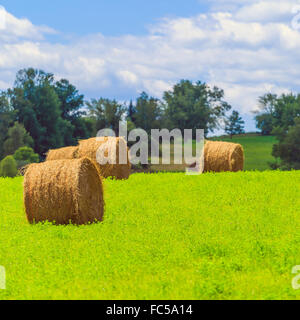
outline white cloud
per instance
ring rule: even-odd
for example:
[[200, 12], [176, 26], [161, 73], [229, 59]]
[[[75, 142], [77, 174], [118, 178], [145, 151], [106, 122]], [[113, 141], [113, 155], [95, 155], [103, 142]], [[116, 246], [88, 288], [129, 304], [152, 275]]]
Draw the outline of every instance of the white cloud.
[[135, 85], [138, 81], [138, 80], [137, 76], [133, 73], [127, 70], [120, 70], [118, 74], [122, 81], [126, 83]]
[[14, 16], [6, 11], [4, 7], [0, 6], [0, 40], [8, 42], [9, 41], [16, 41], [21, 38], [27, 39], [31, 39], [40, 40], [44, 39], [44, 34], [55, 34], [56, 31], [46, 26], [36, 26], [31, 23], [28, 19], [24, 18], [19, 19]]
[[300, 4], [297, 0], [291, 1], [288, 0], [284, 1], [257, 1], [248, 5], [246, 5], [239, 9], [236, 14], [236, 18], [240, 20], [247, 21], [266, 22], [274, 22], [286, 20], [291, 18], [292, 11], [296, 4]]
[[291, 21], [293, 17], [292, 8], [297, 1], [280, 1], [274, 2], [266, 1], [212, 1], [213, 8], [211, 12], [187, 18], [165, 19], [150, 28], [149, 33], [143, 36], [128, 35], [117, 37], [106, 37], [100, 34], [89, 35], [68, 43], [52, 43], [47, 40], [47, 34], [55, 31], [44, 27], [35, 26], [28, 19], [19, 19], [7, 13], [7, 25], [5, 30], [0, 30], [0, 89], [13, 84], [15, 71], [30, 66], [52, 72], [58, 77], [68, 78], [83, 92], [87, 91], [95, 96], [107, 96], [111, 98], [125, 99], [144, 90], [151, 94], [159, 97], [180, 79], [202, 80], [225, 89], [226, 97], [233, 107], [244, 113], [250, 113], [256, 106], [258, 96], [271, 90], [277, 93], [298, 89], [300, 85], [300, 63], [298, 58], [300, 53], [300, 33], [292, 28]]

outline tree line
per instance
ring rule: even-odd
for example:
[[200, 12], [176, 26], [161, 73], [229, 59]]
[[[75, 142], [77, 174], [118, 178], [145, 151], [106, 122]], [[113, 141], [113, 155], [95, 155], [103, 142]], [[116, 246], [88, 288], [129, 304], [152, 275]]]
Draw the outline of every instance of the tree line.
[[[77, 88], [66, 79], [56, 80], [53, 74], [40, 70], [29, 68], [18, 71], [13, 87], [0, 93], [0, 160], [8, 156], [10, 160], [0, 164], [0, 175], [9, 162], [15, 161], [18, 167], [30, 162], [36, 162], [42, 160], [48, 150], [66, 146], [76, 145], [79, 139], [85, 139], [96, 135], [99, 130], [105, 128], [112, 128], [118, 135], [119, 121], [128, 121], [128, 130], [136, 128], [143, 128], [149, 134], [153, 128], [182, 129], [204, 129], [206, 135], [221, 127], [231, 136], [244, 132], [244, 122], [237, 111], [227, 114], [233, 108], [224, 100], [224, 91], [217, 87], [211, 87], [200, 81], [194, 82], [187, 80], [182, 80], [173, 86], [171, 90], [165, 92], [161, 100], [142, 92], [136, 100], [128, 104], [102, 97], [85, 101], [84, 95], [80, 93]], [[255, 116], [256, 126], [263, 135], [275, 135], [277, 140], [272, 153], [275, 159], [270, 168], [287, 170], [294, 169], [300, 169], [300, 94], [283, 94], [279, 96], [269, 93], [259, 97], [259, 109]]]
[[[99, 129], [112, 128], [118, 135], [119, 122], [127, 120], [129, 129], [140, 128], [150, 133], [151, 129], [167, 128], [171, 130], [175, 128], [184, 129], [204, 129], [206, 135], [218, 128], [225, 122], [227, 126], [226, 130], [232, 134], [243, 132], [243, 123], [235, 110], [229, 119], [226, 114], [232, 108], [224, 99], [224, 91], [216, 87], [211, 88], [206, 83], [183, 80], [176, 84], [171, 90], [164, 93], [161, 100], [142, 92], [135, 102], [131, 101], [129, 104], [101, 97], [87, 101], [77, 88], [66, 79], [56, 80], [53, 74], [40, 70], [29, 68], [18, 71], [13, 87], [5, 91], [0, 92], [0, 160], [7, 156], [13, 156], [19, 148], [24, 148], [20, 161], [20, 155], [14, 158], [23, 165], [28, 159], [37, 159], [35, 153], [41, 161], [48, 150], [68, 146], [76, 145], [79, 139], [84, 139], [95, 136]], [[28, 154], [30, 147], [33, 153]]]
[[268, 93], [259, 98], [259, 109], [256, 113], [255, 119], [257, 128], [260, 130], [263, 135], [275, 135], [278, 143], [274, 144], [272, 154], [275, 159], [270, 165], [272, 169], [290, 170], [293, 169], [300, 170], [300, 94], [283, 94], [279, 96], [275, 94]]
[[[85, 101], [84, 95], [80, 93], [77, 88], [66, 79], [56, 80], [53, 74], [40, 70], [29, 68], [18, 71], [13, 87], [0, 93], [0, 160], [8, 156], [13, 157], [19, 167], [28, 162], [35, 162], [43, 159], [48, 150], [66, 146], [76, 145], [79, 140], [95, 136], [100, 129], [111, 128], [118, 134], [119, 122], [127, 120], [129, 130], [136, 128], [142, 128], [149, 134], [153, 128], [182, 129], [204, 129], [206, 135], [221, 127], [231, 136], [244, 132], [244, 122], [237, 111], [233, 110], [229, 116], [228, 112], [233, 108], [224, 100], [224, 91], [217, 87], [211, 87], [200, 81], [194, 82], [187, 80], [182, 80], [173, 86], [171, 90], [165, 92], [161, 100], [142, 92], [136, 100], [128, 104], [102, 97]], [[255, 117], [257, 127], [263, 135], [275, 135], [278, 141], [273, 148], [273, 154], [275, 161], [270, 165], [274, 169], [300, 169], [300, 94], [283, 94], [279, 96], [269, 93], [259, 97], [259, 109]]]

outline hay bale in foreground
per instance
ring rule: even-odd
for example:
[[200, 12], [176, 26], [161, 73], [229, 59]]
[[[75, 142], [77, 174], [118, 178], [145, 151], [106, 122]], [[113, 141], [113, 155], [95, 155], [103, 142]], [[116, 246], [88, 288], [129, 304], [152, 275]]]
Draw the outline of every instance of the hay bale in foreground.
[[204, 149], [204, 172], [222, 172], [229, 171], [233, 172], [242, 171], [244, 167], [244, 152], [243, 147], [239, 144], [223, 142], [215, 141], [206, 141]]
[[[116, 138], [114, 137], [102, 137], [100, 142], [98, 138], [93, 138], [86, 140], [82, 140], [79, 142], [78, 155], [80, 157], [88, 157], [97, 163], [101, 174], [103, 178], [113, 177], [119, 180], [128, 179], [130, 175], [131, 171], [131, 164], [129, 160], [129, 153], [125, 139], [121, 137]], [[103, 154], [105, 158], [113, 160], [114, 163], [109, 163], [103, 164], [99, 163], [100, 147], [104, 148]], [[126, 164], [120, 164], [120, 149], [125, 156]]]
[[46, 161], [61, 160], [69, 160], [78, 158], [78, 149], [77, 145], [76, 147], [70, 146], [72, 147], [68, 147], [57, 149], [53, 149], [48, 151], [46, 159]]
[[77, 225], [90, 223], [98, 221], [102, 221], [104, 210], [103, 189], [101, 177], [99, 171], [94, 162], [86, 158], [71, 160], [55, 160], [38, 164], [31, 164], [26, 171], [24, 182], [24, 202], [26, 214], [29, 222], [34, 223], [46, 221], [53, 222], [58, 225], [71, 223]]

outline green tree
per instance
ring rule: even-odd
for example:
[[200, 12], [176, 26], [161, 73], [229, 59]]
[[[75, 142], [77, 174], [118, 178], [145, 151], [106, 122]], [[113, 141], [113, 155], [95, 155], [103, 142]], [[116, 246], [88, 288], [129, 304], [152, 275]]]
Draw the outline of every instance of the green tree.
[[261, 130], [263, 134], [275, 134], [278, 138], [282, 138], [286, 135], [289, 128], [295, 124], [295, 118], [300, 117], [300, 94], [296, 95], [292, 93], [288, 94], [284, 94], [278, 97], [278, 96], [270, 94], [260, 97], [260, 106], [261, 112], [256, 117], [257, 127]]
[[245, 122], [243, 120], [241, 116], [240, 118], [239, 112], [235, 111], [233, 111], [231, 115], [225, 120], [225, 132], [230, 135], [231, 139], [233, 135], [241, 134], [245, 132], [244, 130], [244, 126]]
[[33, 163], [37, 163], [39, 162], [39, 158], [38, 154], [34, 153], [34, 151], [32, 148], [28, 147], [20, 147], [14, 154], [14, 159], [18, 162], [22, 162], [26, 164]]
[[276, 135], [279, 140], [284, 138], [291, 126], [295, 126], [295, 121], [300, 115], [300, 94], [296, 95], [292, 94], [284, 94], [277, 98], [275, 105], [275, 109], [273, 117], [273, 129], [272, 133]]
[[89, 102], [87, 102], [87, 106], [89, 111], [89, 116], [95, 119], [96, 132], [102, 129], [108, 128], [113, 129], [117, 136], [119, 133], [119, 123], [123, 118], [127, 110], [125, 105], [119, 103], [115, 100], [111, 100], [102, 98], [98, 99], [93, 99]]
[[257, 115], [255, 118], [256, 123], [256, 127], [260, 130], [262, 135], [271, 135], [273, 130], [273, 121], [274, 119], [272, 115], [267, 113], [265, 113], [263, 114]]
[[216, 87], [210, 88], [207, 84], [199, 82], [193, 83], [188, 80], [183, 80], [174, 86], [172, 90], [164, 93], [164, 99], [166, 106], [165, 111], [167, 111], [165, 115], [169, 122], [169, 126], [173, 128], [178, 128], [182, 130], [187, 129], [204, 129], [206, 135], [209, 131], [213, 132], [213, 130], [220, 127], [220, 120], [225, 118], [225, 113], [232, 108], [228, 103], [223, 100], [224, 96], [224, 91]]
[[159, 100], [153, 97], [149, 97], [147, 93], [143, 92], [138, 98], [136, 102], [134, 117], [134, 123], [136, 128], [140, 128], [145, 130], [149, 134], [151, 133], [151, 129], [161, 129], [162, 113], [162, 109], [161, 104]]
[[60, 107], [62, 112], [61, 114], [63, 119], [70, 120], [70, 121], [83, 115], [85, 113], [81, 109], [84, 104], [84, 95], [79, 94], [79, 93], [75, 86], [71, 84], [68, 80], [64, 79], [60, 79], [62, 80], [55, 82], [55, 90], [61, 103]]
[[52, 148], [62, 147], [64, 143], [64, 136], [61, 131], [64, 126], [63, 119], [61, 118], [60, 101], [54, 87], [54, 78], [52, 74], [30, 68], [19, 71], [17, 74], [14, 88], [9, 91], [12, 105], [16, 113], [17, 120], [22, 123], [27, 131], [34, 140], [34, 149], [39, 155], [43, 156], [45, 152]]
[[136, 109], [134, 105], [133, 104], [132, 100], [131, 100], [128, 107], [127, 116], [127, 121], [129, 121], [133, 123], [135, 123], [135, 119]]
[[5, 140], [4, 145], [4, 154], [7, 155], [12, 155], [19, 148], [25, 146], [30, 146], [32, 147], [34, 143], [32, 138], [31, 137], [25, 129], [23, 125], [17, 122], [15, 122], [14, 126], [8, 129], [7, 139]]
[[64, 122], [66, 129], [64, 135], [65, 145], [69, 145], [76, 144], [78, 139], [82, 139], [87, 138], [91, 135], [91, 129], [88, 124], [83, 117], [86, 113], [83, 108], [84, 106], [84, 95], [80, 94], [79, 93], [75, 86], [71, 84], [68, 80], [64, 79], [56, 82], [55, 85], [55, 90], [61, 103], [60, 106], [62, 119], [69, 122], [69, 124]]
[[0, 93], [0, 161], [4, 156], [4, 143], [7, 138], [8, 131], [10, 126], [13, 122], [14, 118], [14, 113], [11, 107], [7, 96], [5, 92], [1, 92], [3, 93]]
[[81, 123], [84, 123], [84, 127], [87, 131], [86, 132], [86, 136], [82, 138], [86, 138], [95, 137], [97, 133], [96, 122], [97, 122], [95, 118], [93, 117], [88, 116], [84, 116], [80, 118]]
[[0, 176], [5, 177], [14, 177], [16, 176], [18, 172], [17, 168], [17, 164], [13, 156], [7, 156], [1, 161], [0, 166]]
[[261, 113], [256, 118], [258, 128], [260, 128], [263, 134], [272, 134], [276, 136], [278, 143], [274, 144], [272, 154], [275, 158], [275, 162], [270, 164], [273, 169], [279, 168], [285, 170], [296, 169], [300, 169], [299, 147], [300, 143], [299, 139], [300, 135], [300, 95], [291, 93], [289, 94], [283, 94], [280, 96], [269, 94], [262, 96], [259, 100]]
[[258, 103], [259, 110], [254, 113], [258, 114], [255, 116], [256, 126], [260, 131], [261, 131], [262, 135], [270, 135], [272, 132], [274, 127], [275, 113], [275, 107], [277, 100], [277, 95], [269, 93], [259, 97], [259, 105]]
[[271, 164], [271, 168], [275, 169], [279, 168], [285, 170], [292, 170], [290, 169], [300, 170], [300, 116], [294, 120], [295, 124], [289, 128], [287, 134], [280, 138], [279, 142], [273, 146], [273, 150], [272, 155], [276, 158], [275, 162]]

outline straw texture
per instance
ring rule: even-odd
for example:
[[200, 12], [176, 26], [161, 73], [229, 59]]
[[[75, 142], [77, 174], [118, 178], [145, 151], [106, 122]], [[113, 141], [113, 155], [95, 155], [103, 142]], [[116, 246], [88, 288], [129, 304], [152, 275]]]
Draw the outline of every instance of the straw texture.
[[243, 147], [239, 144], [229, 143], [225, 142], [211, 141], [206, 141], [204, 149], [204, 172], [222, 172], [229, 171], [233, 172], [242, 171], [244, 167], [244, 152]]
[[72, 147], [68, 147], [57, 149], [49, 150], [47, 154], [46, 161], [61, 160], [74, 159], [78, 158], [78, 147], [74, 147], [70, 146]]
[[[131, 164], [129, 160], [129, 154], [126, 141], [122, 138], [107, 137], [103, 137], [101, 141], [99, 141], [99, 138], [93, 138], [86, 140], [82, 140], [79, 142], [78, 155], [80, 157], [88, 157], [95, 161], [99, 168], [101, 175], [105, 178], [112, 177], [121, 180], [129, 178], [131, 171]], [[120, 152], [123, 152], [125, 154], [126, 164], [120, 164]], [[108, 160], [111, 159], [110, 163], [102, 164], [99, 162], [101, 155]], [[104, 148], [102, 153], [99, 151], [103, 150], [100, 148]]]
[[46, 221], [52, 222], [58, 225], [71, 223], [77, 225], [90, 223], [98, 221], [102, 221], [104, 211], [103, 188], [101, 177], [99, 171], [94, 162], [86, 158], [71, 160], [55, 160], [38, 164], [33, 164], [28, 167], [24, 179], [24, 204], [27, 217], [30, 223], [36, 223]]

